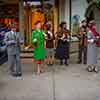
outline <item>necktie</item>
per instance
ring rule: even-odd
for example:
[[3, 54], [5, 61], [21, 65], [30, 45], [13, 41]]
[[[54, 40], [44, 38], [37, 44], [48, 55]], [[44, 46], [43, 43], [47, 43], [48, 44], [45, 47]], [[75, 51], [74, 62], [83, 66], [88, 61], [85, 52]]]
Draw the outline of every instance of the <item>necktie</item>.
[[15, 42], [16, 40], [16, 32], [14, 32], [13, 35]]

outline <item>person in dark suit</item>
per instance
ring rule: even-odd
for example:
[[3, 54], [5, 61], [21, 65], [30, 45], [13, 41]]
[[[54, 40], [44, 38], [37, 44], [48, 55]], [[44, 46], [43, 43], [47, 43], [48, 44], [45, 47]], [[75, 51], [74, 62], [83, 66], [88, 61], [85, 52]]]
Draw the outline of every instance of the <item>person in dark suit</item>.
[[77, 36], [79, 40], [79, 46], [78, 59], [78, 64], [82, 63], [87, 64], [87, 31], [86, 33], [87, 24], [85, 20], [83, 20], [81, 24], [81, 26], [78, 34], [77, 35]]

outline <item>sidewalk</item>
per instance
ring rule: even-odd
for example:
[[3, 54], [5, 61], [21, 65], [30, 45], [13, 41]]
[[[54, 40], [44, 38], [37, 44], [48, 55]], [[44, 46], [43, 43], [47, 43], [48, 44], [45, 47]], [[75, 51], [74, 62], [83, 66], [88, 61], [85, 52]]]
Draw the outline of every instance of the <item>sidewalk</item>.
[[[33, 70], [33, 65], [31, 61], [31, 60], [27, 61], [22, 61], [23, 71], [23, 80], [17, 80], [11, 77], [7, 72], [8, 68], [7, 69], [7, 64], [5, 64], [2, 66], [0, 66], [0, 100], [54, 100], [54, 97], [52, 96], [55, 96], [56, 100], [100, 100], [100, 73], [96, 74], [97, 73], [90, 73], [85, 70], [86, 66], [74, 64], [71, 64], [69, 67], [56, 65], [57, 66], [49, 67], [45, 66], [46, 72], [40, 75], [41, 76], [37, 76], [34, 74], [32, 78]], [[54, 93], [55, 90], [55, 95]]]

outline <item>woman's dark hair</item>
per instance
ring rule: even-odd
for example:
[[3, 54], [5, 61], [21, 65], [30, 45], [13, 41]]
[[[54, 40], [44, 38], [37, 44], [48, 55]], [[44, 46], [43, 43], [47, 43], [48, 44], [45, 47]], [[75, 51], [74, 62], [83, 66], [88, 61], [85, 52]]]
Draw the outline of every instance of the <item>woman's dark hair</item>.
[[86, 20], [82, 20], [81, 23], [87, 22], [86, 23], [88, 22]]
[[52, 26], [49, 24], [47, 26], [47, 30], [50, 30]]
[[86, 32], [87, 26], [82, 26], [81, 25], [80, 30], [83, 29], [84, 29], [84, 32]]
[[67, 22], [61, 22], [60, 27], [63, 28], [63, 25], [67, 24], [65, 23]]
[[80, 26], [84, 28], [85, 29], [86, 29], [88, 25], [87, 20], [82, 20], [81, 23], [83, 24], [85, 21], [86, 25], [84, 26], [85, 25]]

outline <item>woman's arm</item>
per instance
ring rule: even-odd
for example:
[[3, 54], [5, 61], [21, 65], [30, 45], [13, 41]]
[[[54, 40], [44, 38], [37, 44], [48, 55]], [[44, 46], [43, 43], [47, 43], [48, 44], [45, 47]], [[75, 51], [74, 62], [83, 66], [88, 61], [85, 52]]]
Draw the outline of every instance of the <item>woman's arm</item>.
[[37, 42], [38, 42], [37, 38], [36, 33], [34, 30], [32, 33], [32, 43], [34, 47], [37, 47]]

